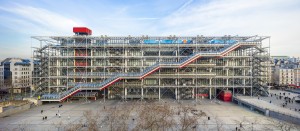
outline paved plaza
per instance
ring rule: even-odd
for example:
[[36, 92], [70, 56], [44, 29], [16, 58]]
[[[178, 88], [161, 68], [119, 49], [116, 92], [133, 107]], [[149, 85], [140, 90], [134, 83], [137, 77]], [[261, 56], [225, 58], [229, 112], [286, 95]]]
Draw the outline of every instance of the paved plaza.
[[[19, 130], [23, 129], [30, 130], [42, 131], [55, 130], [62, 130], [67, 129], [65, 128], [74, 124], [82, 123], [84, 120], [83, 115], [84, 111], [90, 110], [94, 112], [98, 112], [104, 116], [105, 114], [104, 108], [108, 109], [113, 108], [119, 108], [121, 109], [127, 105], [137, 106], [141, 103], [148, 103], [145, 101], [141, 102], [131, 101], [124, 102], [116, 100], [106, 100], [104, 103], [103, 100], [96, 100], [98, 101], [70, 102], [62, 103], [63, 107], [59, 107], [60, 103], [50, 103], [40, 106], [32, 108], [24, 112], [2, 118], [0, 118], [0, 130]], [[264, 130], [268, 127], [272, 127], [274, 123], [270, 122], [270, 118], [264, 116], [258, 113], [253, 112], [248, 109], [238, 106], [232, 103], [218, 102], [205, 99], [196, 101], [192, 100], [179, 101], [169, 100], [156, 101], [155, 103], [160, 104], [167, 104], [171, 105], [175, 109], [182, 103], [182, 105], [188, 105], [202, 111], [206, 113], [206, 117], [200, 118], [204, 120], [198, 124], [195, 130], [215, 130], [221, 125], [223, 130], [234, 130], [238, 127], [244, 129]], [[134, 126], [134, 123], [128, 121], [128, 129], [124, 130], [132, 130]], [[106, 125], [100, 125], [101, 130], [109, 130]], [[86, 126], [81, 126], [79, 130], [88, 130]], [[134, 118], [136, 113], [131, 112], [131, 117]], [[42, 119], [47, 115], [47, 121]], [[175, 125], [174, 129], [179, 130]], [[61, 117], [55, 115], [57, 114], [61, 116]], [[278, 121], [273, 119], [272, 119], [272, 121]], [[40, 111], [43, 110], [43, 113]], [[207, 118], [210, 117], [210, 120]]]

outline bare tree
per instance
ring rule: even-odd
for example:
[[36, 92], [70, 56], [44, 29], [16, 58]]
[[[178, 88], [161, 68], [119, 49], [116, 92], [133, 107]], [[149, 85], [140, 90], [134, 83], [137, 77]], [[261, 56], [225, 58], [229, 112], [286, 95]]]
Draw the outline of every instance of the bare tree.
[[108, 125], [108, 127], [107, 128], [112, 131], [123, 131], [128, 130], [129, 120], [131, 109], [132, 108], [128, 105], [123, 105], [122, 108], [119, 108], [118, 106], [107, 108], [101, 112], [104, 114], [105, 114], [103, 119], [102, 117], [102, 121], [99, 121], [99, 126], [100, 124], [102, 128], [102, 125]]
[[214, 118], [216, 125], [216, 127], [217, 131], [223, 131], [223, 124], [222, 120], [220, 120], [216, 115]]
[[200, 118], [190, 112], [193, 110], [195, 110], [194, 108], [187, 106], [180, 106], [180, 110], [178, 112], [179, 117], [180, 115], [179, 123], [180, 121], [179, 125], [181, 126], [181, 129], [179, 129], [183, 131], [192, 130], [192, 128], [197, 128], [195, 127], [198, 123], [198, 118]]
[[63, 123], [64, 122], [60, 121], [56, 123], [55, 122], [51, 125], [54, 125], [57, 129], [58, 131], [63, 130]]
[[99, 129], [98, 124], [97, 126], [98, 120], [100, 115], [98, 114], [95, 115], [91, 110], [87, 110], [89, 111], [84, 111], [83, 114], [84, 119], [85, 117], [87, 127], [89, 131], [98, 131]]
[[141, 106], [138, 112], [137, 121], [137, 126], [133, 129], [136, 130], [148, 130], [152, 131], [153, 130], [158, 131], [163, 130], [167, 130], [172, 128], [172, 126], [176, 124], [173, 117], [174, 113], [170, 106], [168, 105], [159, 105], [152, 103], [148, 103], [146, 104]]
[[18, 125], [18, 130], [21, 131], [25, 131], [29, 130], [28, 127], [29, 126], [27, 121], [23, 121], [19, 124]]
[[265, 130], [277, 130], [284, 131], [299, 130], [300, 128], [300, 126], [298, 125], [297, 125], [287, 122], [279, 120], [277, 120], [269, 118], [269, 119], [266, 120], [269, 122], [268, 126], [265, 126]]
[[66, 125], [64, 128], [64, 130], [69, 131], [80, 131], [83, 126], [82, 118], [81, 117], [78, 123], [74, 123], [70, 125], [71, 124]]
[[[246, 124], [247, 126], [249, 122], [248, 121], [246, 118], [247, 117], [244, 117], [240, 120], [234, 120], [237, 126], [236, 127], [237, 129], [242, 130], [242, 129], [245, 130], [247, 129]], [[251, 130], [250, 128], [249, 130]], [[252, 128], [253, 130], [253, 127]]]

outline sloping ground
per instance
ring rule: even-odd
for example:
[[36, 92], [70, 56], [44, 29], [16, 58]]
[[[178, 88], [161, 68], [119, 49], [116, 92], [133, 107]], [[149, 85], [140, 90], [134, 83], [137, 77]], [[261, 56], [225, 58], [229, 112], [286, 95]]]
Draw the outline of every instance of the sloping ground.
[[289, 110], [291, 109], [284, 108], [278, 105], [273, 104], [261, 99], [259, 99], [256, 97], [242, 96], [238, 96], [239, 99], [243, 101], [247, 102], [251, 104], [261, 108], [263, 109], [267, 109], [277, 112], [281, 113], [286, 115], [295, 117], [300, 118], [300, 113], [298, 112], [293, 111], [295, 110]]

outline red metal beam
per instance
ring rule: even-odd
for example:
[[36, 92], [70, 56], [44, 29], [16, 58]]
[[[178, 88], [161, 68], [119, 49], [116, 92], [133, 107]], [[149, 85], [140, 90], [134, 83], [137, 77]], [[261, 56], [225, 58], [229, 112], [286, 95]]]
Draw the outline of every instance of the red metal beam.
[[193, 62], [199, 58], [201, 58], [201, 56], [198, 56], [194, 58], [188, 61], [186, 61], [188, 62], [184, 64], [179, 67], [180, 68], [181, 68]]
[[65, 99], [75, 94], [80, 91], [80, 89], [76, 89], [78, 90], [74, 90], [76, 91], [64, 97], [59, 101], [61, 102], [65, 100]]
[[159, 67], [158, 67], [154, 69], [148, 73], [140, 77], [140, 79], [142, 79], [148, 75], [154, 72], [159, 69], [161, 68]]

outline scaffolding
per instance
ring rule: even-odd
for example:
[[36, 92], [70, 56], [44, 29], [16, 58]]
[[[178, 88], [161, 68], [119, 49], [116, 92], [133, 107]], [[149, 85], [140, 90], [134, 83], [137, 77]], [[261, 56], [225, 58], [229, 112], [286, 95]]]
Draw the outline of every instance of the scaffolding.
[[268, 91], [267, 86], [269, 74], [269, 64], [268, 66], [269, 54], [268, 48], [262, 47], [262, 41], [271, 37], [266, 36], [202, 36], [180, 37], [172, 36], [166, 37], [134, 36], [120, 37], [77, 35], [74, 36], [33, 36], [32, 38], [40, 41], [40, 47], [35, 48], [33, 55], [34, 60], [40, 62], [35, 67], [34, 76], [33, 78], [35, 90], [32, 96], [42, 96], [42, 101], [63, 101], [80, 92], [97, 92], [105, 97], [109, 99], [150, 99], [173, 98], [177, 100], [182, 99], [196, 99], [203, 96], [214, 100], [224, 90], [231, 90], [233, 94], [250, 95], [267, 95]]

